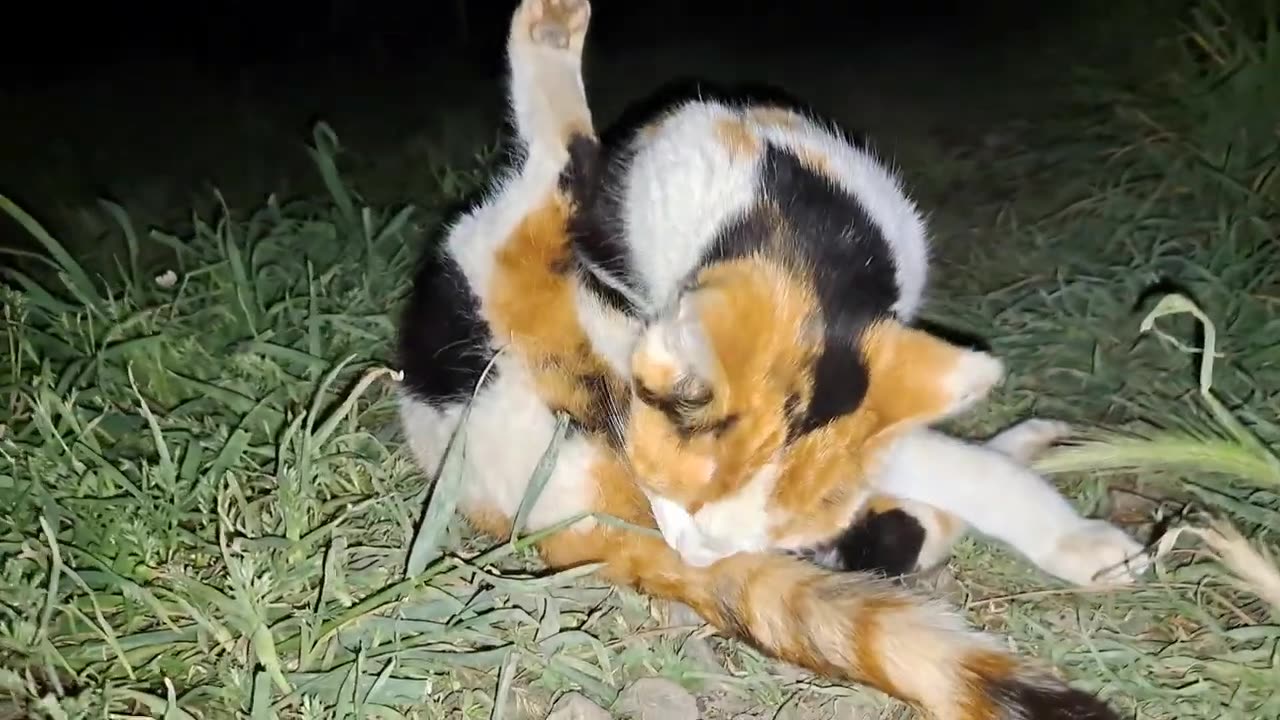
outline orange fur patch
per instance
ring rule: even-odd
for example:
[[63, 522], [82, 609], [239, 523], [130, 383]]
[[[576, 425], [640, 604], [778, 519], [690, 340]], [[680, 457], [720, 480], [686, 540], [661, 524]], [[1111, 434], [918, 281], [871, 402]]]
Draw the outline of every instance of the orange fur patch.
[[797, 149], [797, 156], [801, 163], [815, 172], [836, 183], [836, 174], [832, 171], [829, 159], [818, 150], [811, 147], [801, 147]]
[[[871, 465], [889, 442], [913, 425], [925, 424], [946, 414], [957, 400], [948, 383], [966, 351], [926, 333], [890, 320], [875, 325], [859, 340], [869, 370], [870, 382], [866, 398], [858, 409], [799, 440], [789, 449], [783, 478], [775, 488], [774, 498], [778, 512], [776, 537], [812, 540], [821, 532], [837, 533], [861, 511], [867, 479], [876, 468]], [[959, 530], [954, 518], [942, 517], [942, 524]]]
[[671, 362], [672, 358], [669, 358], [647, 353], [636, 353], [632, 359], [632, 370], [634, 381], [649, 391], [661, 396], [669, 396], [675, 393], [677, 382], [681, 379], [680, 368]]
[[509, 538], [512, 525], [514, 519], [493, 507], [484, 505], [465, 505], [459, 508], [471, 526], [478, 531], [491, 536], [500, 541], [505, 541]]
[[[994, 651], [974, 651], [962, 660], [963, 665], [972, 677], [981, 678], [987, 681], [997, 681], [1016, 676], [1019, 670], [1018, 664], [1010, 656]], [[987, 688], [982, 683], [974, 682], [964, 693], [960, 702], [961, 708], [957, 720], [987, 720], [995, 716], [998, 709]]]
[[959, 400], [949, 382], [956, 372], [967, 351], [921, 330], [910, 328], [895, 321], [884, 321], [871, 328], [860, 341], [871, 377], [868, 404], [880, 418], [885, 430], [906, 423], [923, 424], [941, 418], [950, 412]]
[[[872, 489], [867, 484], [879, 452], [903, 430], [940, 418], [958, 403], [956, 373], [968, 351], [892, 320], [880, 322], [858, 339], [871, 381], [862, 406], [784, 447], [789, 427], [787, 404], [803, 409], [811, 401], [813, 364], [821, 351], [820, 312], [807, 281], [765, 255], [714, 264], [698, 273], [696, 288], [687, 297], [715, 366], [696, 382], [710, 389], [705, 403], [681, 405], [678, 391], [658, 408], [634, 402], [628, 436], [628, 453], [640, 477], [656, 491], [695, 513], [707, 504], [733, 497], [769, 463], [778, 462], [780, 473], [767, 508], [773, 541], [791, 546], [815, 543], [836, 535], [858, 516]], [[646, 353], [644, 343], [633, 359], [634, 378], [652, 394], [672, 393], [682, 384], [680, 348]], [[717, 432], [690, 431], [716, 426]], [[942, 526], [953, 525], [950, 518], [941, 518]]]
[[727, 151], [732, 158], [740, 160], [753, 156], [759, 152], [761, 144], [750, 126], [740, 117], [723, 118], [716, 123], [715, 132], [716, 139]]
[[885, 665], [883, 656], [885, 652], [882, 641], [883, 633], [893, 633], [892, 625], [886, 628], [886, 623], [890, 621], [894, 615], [908, 609], [907, 605], [900, 597], [890, 596], [878, 596], [869, 598], [862, 603], [853, 631], [854, 637], [858, 639], [856, 656], [857, 665], [861, 672], [872, 684], [894, 697], [901, 697], [905, 694], [898, 689]]
[[837, 535], [850, 525], [862, 510], [870, 490], [861, 439], [871, 434], [870, 424], [875, 418], [866, 412], [856, 412], [798, 439], [787, 451], [782, 476], [771, 499], [773, 506], [774, 537], [791, 545], [808, 545], [818, 543]]
[[866, 509], [868, 513], [882, 514], [896, 510], [903, 509], [901, 501], [891, 496], [883, 495], [875, 495], [866, 503]]
[[[539, 544], [539, 550], [545, 562], [555, 569], [596, 562], [608, 563], [601, 573], [612, 582], [637, 588], [655, 597], [679, 600], [704, 609], [709, 604], [709, 595], [694, 588], [706, 588], [704, 570], [685, 565], [673, 549], [657, 536], [597, 523], [587, 531], [561, 531]], [[597, 492], [594, 510], [642, 527], [656, 528], [648, 502], [626, 469], [612, 454], [604, 453], [590, 470]]]
[[602, 387], [616, 398], [626, 393], [622, 379], [594, 352], [577, 316], [572, 278], [572, 254], [567, 226], [573, 207], [561, 193], [554, 191], [543, 205], [526, 216], [499, 252], [489, 291], [488, 318], [496, 338], [508, 339], [529, 366], [541, 397], [550, 407], [567, 412], [587, 428], [597, 428], [606, 421], [609, 404], [598, 395]]
[[[812, 385], [807, 376], [820, 340], [807, 334], [816, 303], [811, 292], [780, 265], [758, 257], [715, 264], [697, 275], [698, 290], [686, 300], [695, 303], [701, 331], [714, 354], [712, 376], [695, 380], [710, 387], [709, 403], [685, 410], [689, 428], [716, 428], [685, 437], [666, 414], [641, 402], [633, 402], [628, 435], [629, 454], [638, 474], [657, 491], [692, 510], [736, 491], [776, 456], [786, 439], [789, 422], [784, 410], [791, 395], [807, 396]], [[664, 354], [644, 352], [644, 343], [633, 358], [633, 372], [638, 382], [653, 394], [669, 394], [681, 381], [680, 372]], [[666, 397], [675, 404], [680, 397]]]

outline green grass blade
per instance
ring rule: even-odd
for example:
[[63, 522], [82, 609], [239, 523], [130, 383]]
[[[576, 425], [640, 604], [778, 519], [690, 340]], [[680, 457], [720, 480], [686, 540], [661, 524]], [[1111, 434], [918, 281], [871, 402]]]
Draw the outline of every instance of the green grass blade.
[[18, 222], [53, 258], [77, 295], [92, 304], [93, 309], [99, 309], [104, 305], [104, 301], [97, 288], [83, 268], [57, 240], [36, 220], [6, 196], [0, 193], [0, 210]]
[[511, 536], [514, 541], [524, 531], [527, 518], [550, 479], [555, 467], [560, 445], [567, 433], [570, 418], [565, 414], [559, 414], [551, 439], [535, 467], [516, 515]]
[[428, 565], [440, 557], [440, 550], [448, 526], [455, 514], [460, 495], [464, 477], [466, 446], [466, 416], [465, 412], [444, 455], [422, 520], [417, 533], [413, 539], [405, 570], [405, 578], [412, 578], [423, 573]]

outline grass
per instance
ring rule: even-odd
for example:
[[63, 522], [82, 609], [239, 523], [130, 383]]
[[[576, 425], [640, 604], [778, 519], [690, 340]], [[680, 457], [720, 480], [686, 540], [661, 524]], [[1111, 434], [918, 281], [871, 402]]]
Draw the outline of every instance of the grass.
[[[310, 158], [328, 197], [239, 212], [222, 202], [179, 235], [141, 231], [120, 205], [102, 207], [123, 248], [110, 272], [97, 272], [12, 202], [0, 204], [34, 239], [40, 253], [5, 273], [0, 489], [0, 674], [0, 714], [42, 717], [342, 717], [537, 718], [557, 692], [573, 687], [608, 705], [628, 679], [662, 673], [714, 698], [725, 718], [736, 708], [784, 717], [848, 717], [881, 701], [775, 665], [736, 645], [714, 641], [719, 668], [699, 660], [689, 627], [668, 627], [642, 597], [601, 586], [581, 571], [543, 575], [524, 540], [495, 547], [450, 521], [448, 487], [461, 479], [447, 466], [430, 492], [396, 437], [388, 343], [417, 249], [453, 204], [482, 180], [493, 153], [435, 172], [430, 206], [374, 207], [341, 174], [338, 138], [323, 124], [312, 138]], [[1280, 103], [1275, 96], [1280, 54], [1276, 16], [1198, 2], [1157, 76], [1130, 92], [1092, 82], [1057, 122], [1015, 129], [1003, 144], [935, 158], [927, 173], [906, 167], [928, 199], [964, 178], [989, 176], [960, 201], [932, 203], [941, 253], [932, 317], [988, 336], [1015, 372], [988, 408], [960, 429], [975, 435], [1032, 413], [1065, 418], [1089, 427], [1084, 443], [1048, 458], [1045, 465], [1089, 513], [1107, 513], [1142, 530], [1169, 523], [1156, 576], [1138, 588], [1094, 594], [1061, 586], [985, 542], [966, 540], [939, 586], [978, 624], [997, 630], [1139, 718], [1280, 718], [1280, 632], [1273, 561], [1280, 546], [1280, 319], [1280, 178]], [[1151, 316], [1152, 308], [1201, 311]]]

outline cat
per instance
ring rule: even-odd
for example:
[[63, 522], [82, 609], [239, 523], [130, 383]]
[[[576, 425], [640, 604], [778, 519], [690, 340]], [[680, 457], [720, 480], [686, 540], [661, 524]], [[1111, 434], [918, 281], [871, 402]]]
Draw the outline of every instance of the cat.
[[[689, 230], [652, 245], [671, 250], [635, 276], [648, 281], [687, 264], [681, 278], [640, 286], [586, 260], [592, 242], [610, 239], [598, 212], [614, 162], [605, 162], [585, 97], [580, 61], [591, 7], [585, 0], [523, 0], [513, 15], [509, 39], [509, 96], [522, 155], [495, 183], [485, 199], [449, 226], [443, 246], [425, 253], [400, 328], [401, 424], [412, 454], [425, 473], [434, 475], [451, 441], [463, 442], [466, 477], [458, 508], [478, 530], [508, 538], [534, 468], [557, 432], [557, 414], [572, 418], [547, 482], [525, 516], [522, 533], [572, 523], [537, 544], [544, 561], [553, 569], [599, 562], [603, 577], [656, 597], [685, 603], [727, 635], [830, 678], [867, 684], [946, 720], [1117, 717], [1104, 703], [975, 632], [934, 604], [869, 573], [836, 572], [774, 549], [821, 547], [876, 498], [893, 503], [864, 480], [925, 469], [919, 480], [901, 480], [903, 500], [937, 504], [996, 537], [1009, 521], [974, 512], [960, 491], [980, 488], [990, 477], [963, 477], [975, 452], [991, 467], [1018, 466], [1015, 459], [927, 431], [928, 425], [977, 403], [1002, 376], [1002, 364], [987, 353], [958, 348], [901, 322], [913, 310], [894, 273], [891, 254], [841, 251], [819, 266], [805, 264], [821, 236], [842, 237], [838, 224], [807, 228], [787, 254], [772, 239], [788, 226], [787, 203], [771, 203], [728, 224], [758, 242], [730, 244], [702, 265]], [[750, 194], [752, 152], [773, 152], [770, 168], [807, 188], [788, 201], [803, 204], [838, 195], [834, 181], [811, 182], [825, 156], [768, 148], [760, 128], [787, 127], [794, 116], [760, 107], [749, 122], [726, 108], [694, 106], [689, 115], [711, 118], [711, 135], [688, 135], [672, 149], [694, 164], [709, 142], [743, 174], [716, 186]], [[735, 525], [712, 539], [763, 534], [759, 550], [735, 551], [705, 563], [687, 561], [663, 536], [597, 520], [599, 514], [653, 529], [665, 503], [703, 531], [704, 510]], [[955, 488], [928, 490], [939, 468], [906, 452], [914, 443], [961, 457]], [[681, 198], [707, 232], [716, 232], [716, 204], [692, 195]], [[650, 191], [689, 192], [677, 173], [654, 167]], [[660, 124], [640, 132], [652, 143], [680, 135]], [[1014, 475], [994, 496], [1013, 491], [1039, 501]], [[630, 178], [643, 178], [644, 151], [632, 152]], [[628, 243], [655, 242], [627, 226]], [[841, 279], [857, 289], [844, 295], [832, 291]], [[777, 531], [759, 518], [777, 509]], [[867, 164], [868, 177], [884, 182], [879, 166]], [[626, 208], [646, 199], [627, 192]]]
[[[640, 358], [678, 358], [647, 371], [676, 378], [665, 395], [631, 406], [630, 457], [643, 481], [663, 533], [686, 561], [704, 566], [733, 552], [779, 549], [805, 553], [839, 533], [859, 535], [870, 520], [857, 508], [878, 508], [878, 525], [893, 517], [902, 532], [922, 535], [914, 570], [936, 566], [969, 527], [1014, 547], [1042, 569], [1075, 585], [1126, 582], [1145, 569], [1141, 545], [1106, 522], [1084, 519], [1051, 486], [1015, 458], [1035, 453], [1071, 432], [1063, 423], [1032, 421], [1012, 429], [1000, 440], [1009, 452], [982, 449], [928, 429], [926, 422], [909, 423], [881, 436], [885, 449], [861, 488], [839, 475], [839, 463], [823, 462], [834, 476], [772, 487], [768, 469], [784, 456], [826, 451], [829, 421], [853, 422], [850, 411], [866, 397], [867, 367], [854, 339], [866, 327], [898, 333], [910, 344], [930, 345], [930, 338], [908, 328], [923, 301], [929, 256], [925, 222], [897, 179], [868, 149], [837, 126], [816, 120], [790, 99], [722, 100], [700, 87], [684, 102], [669, 102], [603, 147], [581, 137], [568, 141], [576, 156], [570, 191], [579, 205], [571, 224], [579, 288], [574, 297], [580, 321], [594, 348], [621, 378], [639, 377], [631, 363]], [[719, 381], [724, 393], [762, 405], [768, 412], [690, 406]], [[678, 498], [663, 493], [661, 466], [681, 457], [702, 466], [693, 473], [716, 482], [692, 482], [683, 470], [671, 473]], [[724, 338], [712, 337], [699, 305], [718, 297], [734, 307], [719, 311]], [[976, 381], [994, 384], [1003, 371], [998, 360], [971, 352]], [[698, 438], [679, 425], [732, 422]], [[828, 551], [810, 555], [837, 568], [856, 567]], [[778, 315], [777, 298], [801, 298], [787, 319]], [[703, 279], [736, 287], [733, 293], [698, 289]], [[976, 386], [974, 397], [935, 417], [953, 416], [986, 392]], [[754, 381], [792, 373], [773, 388]], [[750, 446], [756, 456], [743, 467], [731, 467], [748, 459], [741, 448]], [[750, 379], [734, 388], [733, 371]], [[642, 335], [649, 351], [633, 353]]]

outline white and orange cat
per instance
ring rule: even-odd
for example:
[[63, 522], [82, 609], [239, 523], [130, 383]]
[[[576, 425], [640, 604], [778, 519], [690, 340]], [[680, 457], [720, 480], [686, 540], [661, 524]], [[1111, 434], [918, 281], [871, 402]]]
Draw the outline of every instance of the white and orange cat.
[[590, 10], [586, 0], [523, 0], [513, 18], [509, 39], [510, 97], [522, 157], [425, 257], [401, 325], [402, 427], [418, 464], [433, 477], [468, 405], [462, 511], [478, 529], [505, 538], [561, 412], [573, 420], [550, 477], [525, 520], [529, 532], [590, 512], [662, 530], [662, 538], [586, 518], [539, 543], [542, 558], [553, 568], [601, 562], [603, 576], [651, 595], [686, 603], [721, 630], [772, 655], [830, 677], [867, 684], [947, 720], [1116, 718], [1106, 705], [974, 632], [936, 606], [870, 572], [839, 572], [823, 565], [885, 570], [890, 562], [849, 560], [879, 542], [888, 555], [911, 554], [897, 572], [937, 562], [966, 525], [1012, 545], [1045, 570], [1073, 582], [1128, 582], [1125, 561], [1141, 547], [1109, 524], [1085, 519], [1023, 462], [1063, 432], [1058, 424], [1030, 420], [979, 447], [927, 428], [981, 401], [1004, 372], [991, 355], [959, 347], [909, 326], [924, 291], [927, 248], [924, 224], [897, 181], [872, 155], [807, 115], [781, 105], [701, 99], [676, 104], [614, 145], [599, 143], [585, 95], [580, 61]]

